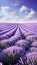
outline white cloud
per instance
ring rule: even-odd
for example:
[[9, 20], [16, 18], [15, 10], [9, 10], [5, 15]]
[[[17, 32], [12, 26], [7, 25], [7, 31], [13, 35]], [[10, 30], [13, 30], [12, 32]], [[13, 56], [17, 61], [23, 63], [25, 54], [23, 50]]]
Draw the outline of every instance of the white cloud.
[[18, 6], [19, 4], [19, 2], [17, 1], [15, 2], [10, 4], [13, 6]]
[[13, 23], [19, 19], [19, 16], [15, 13], [17, 12], [12, 11], [11, 12], [9, 7], [1, 7], [0, 14], [0, 22], [13, 22]]
[[6, 6], [4, 8], [3, 5], [0, 9], [0, 16], [1, 18], [4, 17], [8, 16], [9, 12], [10, 12], [10, 8]]
[[27, 8], [26, 11], [27, 11], [27, 9], [31, 12], [28, 12], [28, 14], [19, 20], [19, 22], [24, 23], [32, 23], [33, 21], [33, 23], [37, 22], [37, 12], [36, 12], [31, 8], [32, 9]]
[[4, 11], [8, 12], [9, 11], [9, 7], [5, 6], [4, 8], [2, 5], [1, 10]]
[[28, 19], [33, 19], [37, 17], [37, 13], [32, 9], [31, 10], [26, 17]]
[[25, 12], [29, 10], [31, 12], [27, 12], [29, 13], [25, 16], [21, 18], [20, 15], [18, 16], [19, 15], [15, 12], [10, 10], [10, 7], [1, 7], [0, 12], [0, 22], [11, 23], [26, 23], [31, 22], [29, 23], [33, 22], [37, 22], [37, 13], [32, 9], [30, 9], [24, 6], [23, 5], [21, 9], [20, 7], [20, 11], [19, 14], [23, 12], [25, 11]]
[[22, 13], [23, 12], [27, 11], [29, 9], [27, 7], [23, 5], [20, 9], [19, 11]]

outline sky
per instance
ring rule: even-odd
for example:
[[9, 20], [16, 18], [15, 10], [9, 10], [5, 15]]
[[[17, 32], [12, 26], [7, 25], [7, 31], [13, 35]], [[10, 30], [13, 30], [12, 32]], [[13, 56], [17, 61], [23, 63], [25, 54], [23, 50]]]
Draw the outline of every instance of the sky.
[[33, 23], [37, 22], [37, 0], [0, 0], [0, 23], [4, 22], [5, 23]]

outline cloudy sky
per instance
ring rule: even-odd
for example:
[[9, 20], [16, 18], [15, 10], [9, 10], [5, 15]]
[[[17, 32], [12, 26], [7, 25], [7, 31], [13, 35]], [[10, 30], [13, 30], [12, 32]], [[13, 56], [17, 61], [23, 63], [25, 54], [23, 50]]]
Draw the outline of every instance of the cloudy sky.
[[3, 22], [7, 23], [5, 22], [10, 23], [33, 23], [37, 22], [37, 0], [0, 0], [0, 20], [1, 24]]

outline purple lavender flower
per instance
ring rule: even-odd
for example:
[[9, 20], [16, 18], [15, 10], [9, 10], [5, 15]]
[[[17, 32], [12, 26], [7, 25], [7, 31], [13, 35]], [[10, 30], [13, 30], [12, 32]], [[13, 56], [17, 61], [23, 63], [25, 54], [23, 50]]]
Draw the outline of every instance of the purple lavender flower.
[[22, 38], [18, 35], [14, 35], [16, 36], [12, 36], [11, 38], [3, 40], [0, 41], [0, 48], [2, 49], [7, 48], [14, 45], [16, 41], [17, 41]]
[[33, 35], [30, 35], [26, 37], [26, 41], [27, 40], [32, 43], [33, 42], [37, 39], [35, 37], [37, 36]]
[[27, 53], [26, 57], [27, 55], [27, 61], [28, 65], [35, 65], [36, 61], [35, 63], [35, 59], [37, 62], [37, 52], [31, 52]]
[[31, 47], [30, 50], [32, 52], [37, 52], [37, 48], [35, 47]]
[[37, 41], [36, 41], [32, 43], [31, 46], [33, 47], [37, 47]]
[[25, 40], [21, 40], [17, 41], [15, 45], [23, 48], [26, 50], [29, 48], [29, 42]]
[[[21, 47], [13, 46], [11, 47], [10, 47], [6, 49], [5, 49], [1, 52], [4, 54], [0, 55], [0, 61], [2, 61], [6, 63], [15, 63], [13, 64], [17, 63], [21, 56], [22, 57], [24, 54], [24, 52], [22, 48]], [[4, 59], [3, 60], [3, 58], [4, 58]]]

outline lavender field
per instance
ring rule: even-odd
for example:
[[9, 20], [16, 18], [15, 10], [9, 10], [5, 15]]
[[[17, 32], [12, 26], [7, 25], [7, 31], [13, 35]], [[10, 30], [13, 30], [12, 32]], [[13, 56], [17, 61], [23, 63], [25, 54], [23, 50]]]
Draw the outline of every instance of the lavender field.
[[19, 24], [5, 23], [0, 23], [0, 65], [37, 65], [37, 23], [29, 23]]

